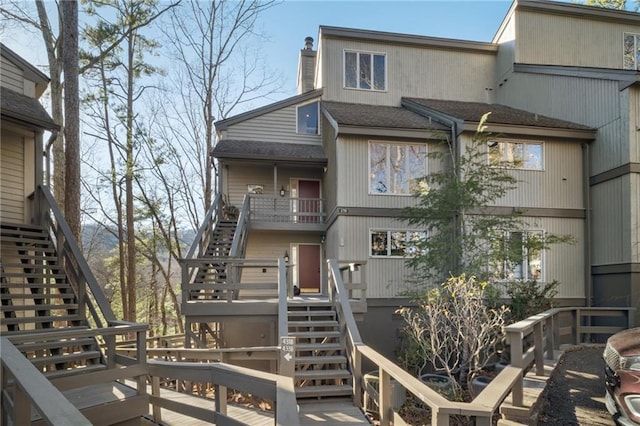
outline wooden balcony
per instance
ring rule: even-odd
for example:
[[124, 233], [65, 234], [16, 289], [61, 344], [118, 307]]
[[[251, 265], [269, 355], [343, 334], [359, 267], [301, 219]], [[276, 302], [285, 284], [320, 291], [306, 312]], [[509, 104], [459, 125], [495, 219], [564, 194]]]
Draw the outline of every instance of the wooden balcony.
[[325, 200], [318, 198], [298, 198], [282, 196], [260, 195], [250, 195], [250, 223], [252, 229], [285, 230], [324, 231], [326, 215], [325, 210]]

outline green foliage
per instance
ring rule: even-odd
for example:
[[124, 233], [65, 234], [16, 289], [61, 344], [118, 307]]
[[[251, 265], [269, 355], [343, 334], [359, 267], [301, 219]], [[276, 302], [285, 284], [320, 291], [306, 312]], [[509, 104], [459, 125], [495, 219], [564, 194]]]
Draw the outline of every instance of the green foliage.
[[[489, 161], [489, 145], [493, 138], [491, 134], [484, 132], [484, 124], [490, 113], [486, 113], [483, 118], [474, 137], [460, 148], [452, 145], [447, 141], [443, 142], [440, 149], [432, 149], [428, 157], [438, 159], [440, 164], [447, 165], [424, 176], [418, 185], [416, 206], [404, 209], [409, 224], [419, 226], [427, 233], [427, 237], [415, 243], [416, 252], [421, 254], [406, 260], [413, 271], [413, 282], [419, 287], [464, 273], [475, 276], [482, 280], [496, 279], [495, 275], [498, 264], [504, 269], [523, 262], [525, 254], [539, 252], [552, 244], [571, 241], [571, 237], [546, 234], [541, 239], [526, 231], [532, 224], [516, 209], [497, 212], [492, 208], [511, 191], [516, 188], [518, 181], [509, 164], [497, 161]], [[517, 234], [529, 236], [520, 239], [516, 245], [505, 243], [505, 235]], [[455, 149], [464, 150], [458, 154]]]
[[551, 282], [540, 282], [532, 280], [530, 281], [518, 281], [510, 282], [505, 284], [506, 292], [510, 299], [510, 315], [509, 322], [512, 323], [525, 319], [530, 316], [543, 312], [555, 306], [554, 299], [558, 292], [559, 282], [555, 280]]

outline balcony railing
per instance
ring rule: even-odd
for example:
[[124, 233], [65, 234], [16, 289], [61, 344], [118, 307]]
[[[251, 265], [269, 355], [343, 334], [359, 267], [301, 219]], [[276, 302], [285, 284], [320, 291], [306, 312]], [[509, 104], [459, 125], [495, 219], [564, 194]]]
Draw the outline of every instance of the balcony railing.
[[291, 223], [304, 224], [320, 224], [324, 223], [325, 217], [325, 200], [317, 198], [298, 198], [261, 195], [250, 195], [250, 216], [252, 221], [259, 222]]

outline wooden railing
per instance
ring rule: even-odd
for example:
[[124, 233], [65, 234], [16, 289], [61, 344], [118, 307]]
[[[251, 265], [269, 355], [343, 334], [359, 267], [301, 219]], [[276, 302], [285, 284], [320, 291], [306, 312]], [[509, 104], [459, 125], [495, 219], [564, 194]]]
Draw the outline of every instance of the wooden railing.
[[223, 205], [221, 195], [217, 194], [213, 201], [202, 222], [191, 246], [185, 257], [185, 258], [190, 259], [196, 257], [202, 257], [209, 245], [212, 230], [214, 229], [215, 225], [223, 216]]
[[[449, 425], [451, 416], [460, 415], [475, 418], [475, 424], [480, 426], [491, 425], [493, 416], [508, 395], [512, 393], [512, 407], [523, 407], [523, 378], [531, 365], [535, 366], [537, 374], [544, 374], [543, 362], [545, 350], [549, 358], [558, 349], [562, 338], [566, 336], [574, 337], [566, 343], [581, 343], [580, 336], [599, 333], [607, 335], [631, 326], [634, 308], [563, 308], [550, 310], [507, 327], [507, 338], [511, 345], [511, 365], [502, 370], [472, 402], [467, 403], [450, 401], [362, 342], [356, 325], [343, 279], [343, 272], [337, 260], [328, 260], [329, 294], [337, 312], [341, 330], [341, 338], [347, 347], [349, 364], [354, 377], [353, 392], [354, 402], [363, 408], [363, 396], [364, 388], [362, 369], [364, 357], [378, 368], [378, 390], [376, 399], [381, 426], [406, 424], [392, 406], [393, 382], [415, 397], [415, 399], [431, 410], [431, 425]], [[617, 317], [622, 320], [619, 326], [582, 326], [585, 317], [593, 318], [598, 316]], [[560, 318], [564, 313], [574, 319], [565, 327], [561, 327]]]
[[[161, 408], [167, 409], [179, 413], [213, 424], [222, 425], [242, 425], [246, 424], [227, 416], [227, 388], [233, 389], [273, 401], [275, 407], [274, 420], [274, 425], [291, 426], [296, 426], [300, 424], [298, 415], [293, 378], [286, 377], [222, 363], [209, 364], [197, 363], [177, 363], [152, 360], [149, 364], [149, 369], [152, 380], [152, 389], [151, 400], [154, 422], [161, 422]], [[214, 410], [195, 407], [178, 401], [162, 398], [160, 391], [160, 379], [170, 379], [213, 384], [216, 400], [211, 402]]]
[[245, 290], [248, 294], [247, 298], [258, 299], [273, 298], [277, 297], [278, 287], [276, 280], [263, 282], [241, 282], [242, 274], [250, 269], [259, 270], [278, 267], [276, 261], [272, 259], [225, 259], [216, 262], [224, 263], [227, 273], [225, 282], [207, 282], [206, 279], [200, 282], [195, 282], [184, 278], [194, 276], [196, 270], [207, 270], [213, 262], [211, 258], [182, 259], [183, 274], [182, 291], [184, 302], [203, 300], [210, 300], [225, 301], [231, 304]]
[[32, 414], [32, 406], [47, 424], [54, 425], [64, 424], [83, 425], [90, 426], [91, 422], [78, 411], [51, 382], [42, 375], [30, 361], [26, 359], [18, 349], [5, 337], [0, 337], [0, 359], [2, 386], [0, 398], [1, 402], [1, 424], [5, 425], [9, 424], [22, 425], [31, 424]]
[[110, 305], [87, 263], [71, 230], [55, 201], [48, 187], [39, 186], [39, 198], [43, 200], [42, 204], [50, 212], [45, 218], [50, 230], [51, 236], [54, 242], [60, 265], [64, 265], [65, 272], [76, 293], [78, 301], [78, 316], [85, 318], [91, 318], [97, 328], [105, 327], [116, 319]]
[[249, 212], [250, 204], [248, 195], [246, 195], [244, 199], [243, 204], [238, 217], [237, 224], [231, 248], [230, 247], [229, 257], [234, 258], [244, 258], [247, 243], [248, 235]]
[[261, 222], [291, 223], [306, 224], [320, 224], [324, 223], [326, 215], [324, 209], [325, 200], [318, 198], [296, 198], [261, 195], [249, 195], [250, 201], [251, 220]]

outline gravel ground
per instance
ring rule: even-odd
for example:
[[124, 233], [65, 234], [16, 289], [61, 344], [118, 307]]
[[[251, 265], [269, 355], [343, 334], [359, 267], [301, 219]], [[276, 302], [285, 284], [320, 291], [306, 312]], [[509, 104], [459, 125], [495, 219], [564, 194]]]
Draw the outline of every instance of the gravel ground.
[[548, 384], [546, 400], [538, 421], [538, 425], [615, 425], [605, 406], [604, 369], [604, 362], [602, 356], [604, 345], [593, 345], [591, 346], [578, 346], [570, 349], [563, 354]]

